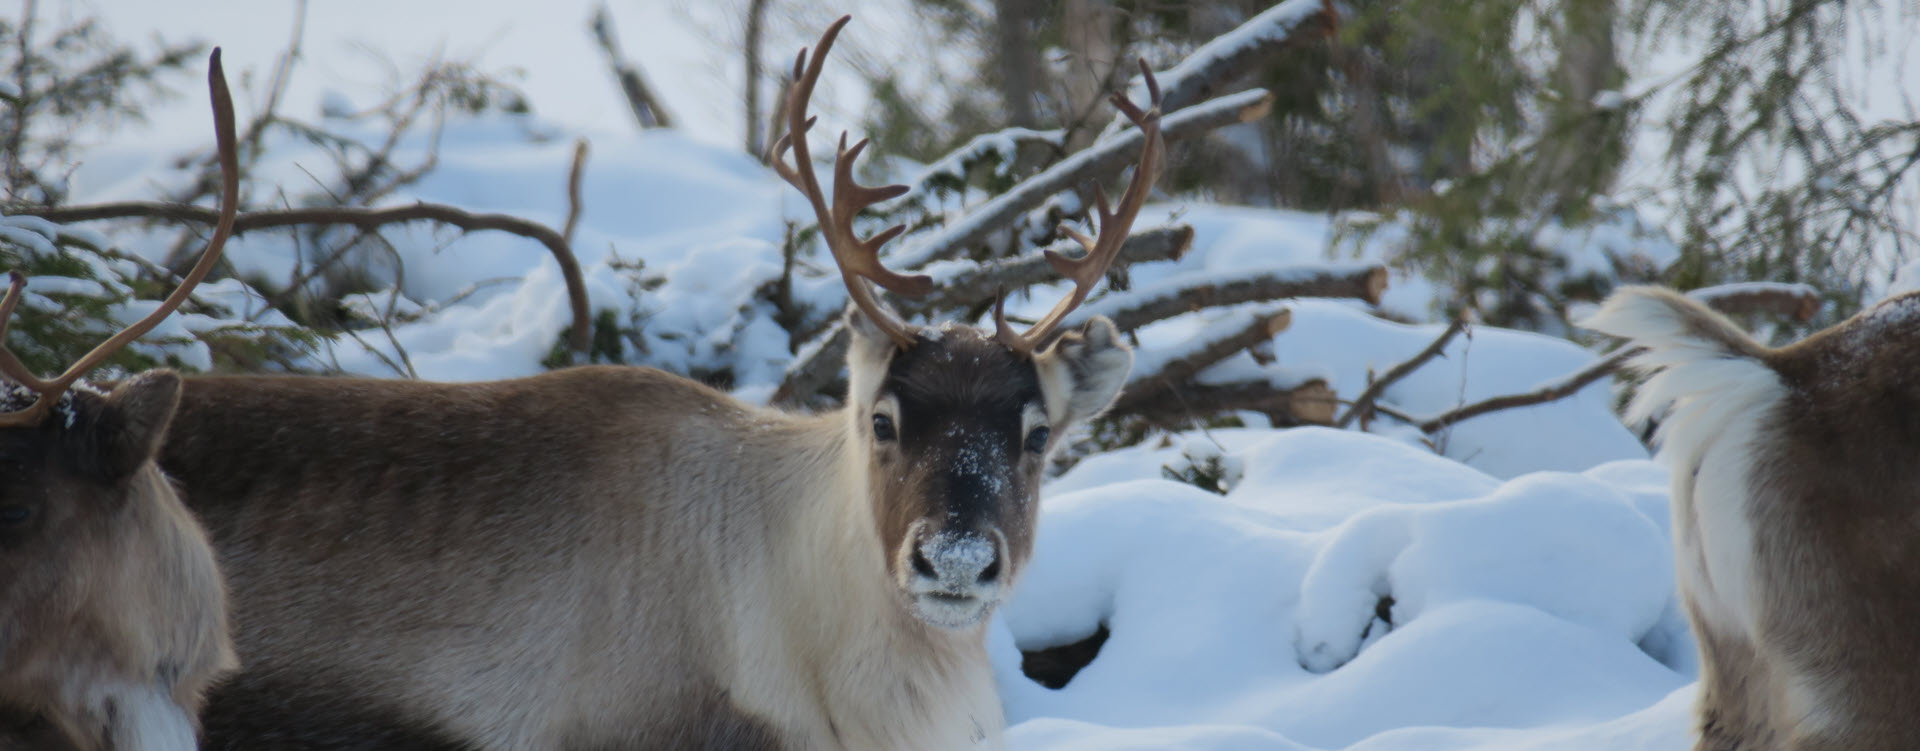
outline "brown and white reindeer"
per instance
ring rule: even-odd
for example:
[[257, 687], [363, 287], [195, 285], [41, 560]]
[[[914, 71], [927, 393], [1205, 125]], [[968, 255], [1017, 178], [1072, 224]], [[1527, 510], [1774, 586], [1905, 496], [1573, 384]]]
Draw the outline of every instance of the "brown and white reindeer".
[[[154, 461], [182, 391], [182, 378], [167, 370], [128, 378], [107, 394], [79, 381], [101, 361], [148, 331], [178, 307], [217, 262], [236, 215], [238, 180], [232, 105], [215, 49], [209, 71], [224, 184], [219, 225], [197, 265], [160, 307], [89, 352], [57, 378], [37, 378], [11, 351], [0, 345], [0, 373], [13, 383], [0, 385], [0, 453], [0, 748], [69, 749], [76, 751], [190, 751], [195, 748], [195, 719], [210, 683], [236, 666], [221, 577], [208, 539]], [[0, 310], [0, 340], [23, 293], [26, 279], [16, 272]]]
[[931, 281], [885, 270], [877, 252], [899, 227], [862, 240], [851, 228], [857, 212], [906, 188], [857, 186], [850, 175], [865, 142], [839, 149], [831, 199], [821, 189], [807, 144], [808, 101], [844, 17], [797, 61], [774, 164], [809, 200], [852, 296], [849, 398], [841, 410], [808, 416], [759, 408], [687, 379], [641, 367], [580, 367], [517, 380], [472, 384], [282, 377], [189, 378], [162, 462], [209, 528], [229, 577], [243, 672], [216, 690], [205, 716], [210, 749], [346, 749], [350, 748], [927, 750], [1000, 747], [1004, 721], [983, 642], [985, 620], [1016, 580], [1032, 550], [1042, 469], [1066, 429], [1101, 412], [1124, 383], [1133, 356], [1104, 317], [1067, 331], [1059, 327], [1111, 265], [1160, 168], [1158, 89], [1148, 112], [1116, 97], [1148, 143], [1117, 210], [1100, 197], [1101, 230], [1083, 259], [1050, 258], [1077, 288], [1036, 326], [1017, 334], [996, 310], [996, 331], [911, 325], [879, 303], [868, 282], [902, 294], [925, 293]]
[[1764, 347], [1717, 312], [1667, 289], [1628, 288], [1614, 295], [1586, 325], [1647, 349], [1633, 362], [1652, 374], [1635, 399], [1629, 418], [1638, 419], [1671, 407], [1661, 426], [1661, 450], [1673, 473], [1672, 507], [1679, 589], [1700, 648], [1699, 749], [1714, 751], [1828, 750], [1879, 751], [1920, 748], [1920, 599], [1920, 391], [1920, 292], [1890, 299], [1834, 327], [1782, 348]]

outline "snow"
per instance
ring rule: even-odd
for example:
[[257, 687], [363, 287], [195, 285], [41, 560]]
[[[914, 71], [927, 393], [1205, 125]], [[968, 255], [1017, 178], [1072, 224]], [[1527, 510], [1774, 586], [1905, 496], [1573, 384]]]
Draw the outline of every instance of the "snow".
[[[1685, 701], [1691, 661], [1662, 662], [1688, 637], [1675, 609], [1664, 503], [1645, 504], [1642, 493], [1659, 468], [1643, 458], [1581, 473], [1540, 472], [1504, 481], [1389, 438], [1321, 428], [1215, 431], [1222, 452], [1248, 469], [1225, 495], [1143, 474], [1191, 449], [1137, 447], [1086, 461], [1047, 488], [1035, 556], [998, 621], [994, 652], [1017, 749], [1138, 748], [1464, 748], [1551, 747], [1559, 739], [1629, 737], [1660, 740], [1650, 748], [1687, 748]], [[1015, 645], [1029, 650], [1075, 641], [1104, 625], [1112, 632], [1095, 659], [1062, 690], [1043, 689], [1020, 676]], [[1374, 616], [1383, 596], [1392, 596], [1390, 627]]]

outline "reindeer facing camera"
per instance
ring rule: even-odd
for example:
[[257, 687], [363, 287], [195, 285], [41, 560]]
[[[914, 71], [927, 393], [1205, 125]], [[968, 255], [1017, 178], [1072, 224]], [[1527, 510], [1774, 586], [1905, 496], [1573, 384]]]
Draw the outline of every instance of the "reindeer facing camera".
[[[208, 71], [224, 185], [218, 226], [196, 266], [160, 307], [89, 352], [55, 379], [39, 379], [9, 350], [0, 345], [0, 373], [12, 382], [0, 390], [0, 551], [0, 748], [71, 749], [77, 751], [192, 750], [203, 696], [213, 681], [238, 665], [229, 636], [223, 583], [209, 541], [155, 462], [181, 395], [183, 379], [169, 371], [149, 371], [101, 392], [79, 379], [174, 311], [215, 265], [235, 220], [239, 184], [232, 107], [216, 48]], [[0, 341], [24, 292], [25, 278], [16, 272], [0, 308]]]

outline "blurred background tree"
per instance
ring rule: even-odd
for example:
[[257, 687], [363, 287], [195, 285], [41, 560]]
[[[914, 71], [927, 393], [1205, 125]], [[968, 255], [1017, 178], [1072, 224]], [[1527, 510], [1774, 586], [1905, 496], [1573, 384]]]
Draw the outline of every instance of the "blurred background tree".
[[[1858, 310], [1908, 257], [1915, 225], [1911, 169], [1920, 156], [1920, 123], [1912, 113], [1868, 112], [1865, 80], [1880, 64], [1903, 62], [1884, 36], [1914, 20], [1912, 8], [1813, 0], [1686, 2], [1679, 0], [1359, 0], [1332, 6], [1341, 16], [1337, 34], [1292, 43], [1239, 84], [1264, 86], [1279, 97], [1267, 119], [1177, 145], [1163, 190], [1213, 201], [1343, 213], [1341, 243], [1372, 239], [1394, 243], [1399, 261], [1450, 289], [1453, 308], [1472, 308], [1492, 323], [1565, 334], [1570, 312], [1624, 282], [1656, 281], [1684, 288], [1755, 279], [1811, 283], [1834, 302], [1812, 325], [1823, 325]], [[979, 135], [1011, 126], [1061, 130], [1060, 149], [1022, 154], [1016, 171], [1026, 174], [1086, 145], [1113, 116], [1102, 95], [1123, 84], [1137, 55], [1161, 71], [1270, 6], [1242, 0], [1070, 0], [976, 2], [909, 0], [942, 45], [972, 63], [971, 77], [958, 79], [896, 69], [877, 71], [868, 125], [885, 152], [931, 162]], [[1637, 148], [1665, 155], [1661, 173], [1622, 183], [1620, 172]]]

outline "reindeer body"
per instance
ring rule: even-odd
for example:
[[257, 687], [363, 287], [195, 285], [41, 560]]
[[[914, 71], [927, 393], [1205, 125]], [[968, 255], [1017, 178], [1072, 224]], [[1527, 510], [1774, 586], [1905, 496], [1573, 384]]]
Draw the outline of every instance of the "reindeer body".
[[[1003, 719], [983, 645], [983, 617], [1028, 555], [1042, 452], [1022, 449], [1036, 409], [1062, 426], [1102, 409], [1124, 379], [1130, 357], [1103, 318], [1091, 336], [1073, 334], [1051, 353], [1026, 361], [972, 330], [954, 331], [899, 355], [885, 335], [856, 324], [853, 405], [839, 412], [807, 417], [748, 406], [700, 384], [645, 368], [585, 367], [510, 381], [465, 385], [286, 377], [191, 378], [162, 460], [210, 531], [229, 573], [243, 673], [216, 692], [206, 715], [210, 748], [677, 748], [890, 749], [998, 748]], [[975, 525], [928, 533], [938, 540], [989, 527], [1000, 530], [1005, 579], [980, 571], [973, 621], [932, 622], [917, 610], [918, 565], [942, 566], [943, 549], [912, 535], [929, 516]], [[900, 422], [897, 449], [869, 436], [875, 413], [891, 409]], [[945, 435], [960, 435], [976, 466], [946, 472]], [[914, 426], [932, 408], [979, 415]], [[952, 397], [930, 408], [915, 389]], [[967, 495], [993, 485], [997, 496]]]
[[1792, 345], [1776, 349], [1762, 346], [1717, 313], [1672, 292], [1638, 287], [1616, 295], [1588, 325], [1649, 348], [1639, 365], [1655, 373], [1642, 389], [1633, 411], [1642, 416], [1672, 404], [1662, 430], [1662, 453], [1672, 464], [1674, 529], [1680, 590], [1701, 650], [1700, 750], [1840, 749], [1865, 751], [1920, 748], [1920, 644], [1913, 639], [1920, 608], [1920, 460], [1920, 294], [1896, 298]]

